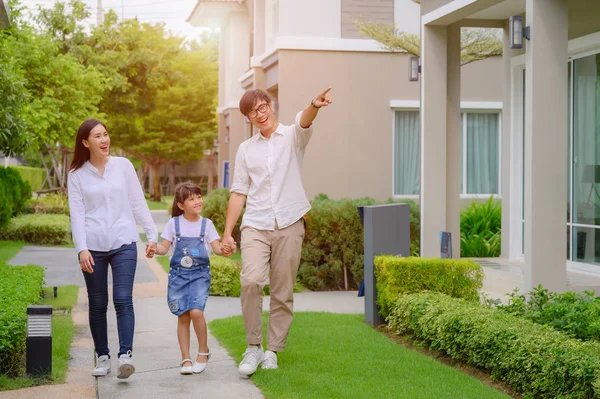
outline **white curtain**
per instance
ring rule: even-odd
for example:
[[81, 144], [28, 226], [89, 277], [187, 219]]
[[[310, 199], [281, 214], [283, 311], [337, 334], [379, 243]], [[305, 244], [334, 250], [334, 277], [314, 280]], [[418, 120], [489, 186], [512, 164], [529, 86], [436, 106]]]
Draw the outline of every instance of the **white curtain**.
[[394, 191], [395, 195], [419, 195], [420, 166], [420, 132], [419, 111], [395, 111], [394, 170]]
[[[466, 193], [471, 194], [498, 194], [499, 178], [499, 113], [467, 113], [466, 119], [467, 127], [467, 182]], [[461, 148], [461, 159], [464, 153]]]

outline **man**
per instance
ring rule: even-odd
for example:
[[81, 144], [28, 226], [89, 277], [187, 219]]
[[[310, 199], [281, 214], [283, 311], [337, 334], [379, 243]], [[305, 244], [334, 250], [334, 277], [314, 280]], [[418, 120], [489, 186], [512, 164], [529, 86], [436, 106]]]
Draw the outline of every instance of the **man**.
[[[332, 103], [329, 88], [317, 95], [305, 109], [297, 114], [294, 125], [285, 126], [276, 120], [272, 100], [264, 90], [253, 90], [246, 92], [240, 101], [240, 110], [260, 132], [242, 143], [237, 151], [235, 169], [222, 242], [226, 252], [236, 247], [231, 234], [245, 204], [246, 208], [241, 227], [242, 270], [241, 275], [241, 305], [248, 346], [238, 370], [243, 377], [253, 374], [262, 362], [262, 369], [277, 369], [277, 352], [284, 350], [288, 333], [293, 317], [293, 289], [300, 261], [302, 243], [305, 232], [304, 216], [310, 209], [301, 180], [301, 170], [304, 153], [312, 133], [312, 123], [321, 107], [327, 106]], [[270, 304], [267, 351], [263, 353], [262, 344], [262, 297], [263, 287], [270, 283]]]

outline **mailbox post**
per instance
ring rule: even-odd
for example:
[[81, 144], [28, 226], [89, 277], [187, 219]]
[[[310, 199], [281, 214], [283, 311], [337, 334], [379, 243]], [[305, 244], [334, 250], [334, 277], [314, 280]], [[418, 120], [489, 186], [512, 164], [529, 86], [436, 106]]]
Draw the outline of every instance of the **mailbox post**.
[[369, 324], [374, 325], [383, 324], [384, 321], [379, 314], [379, 309], [377, 305], [377, 294], [375, 276], [374, 258], [379, 255], [410, 256], [410, 204], [388, 204], [381, 205], [358, 207], [358, 211], [364, 228], [364, 275], [365, 309], [365, 321]]

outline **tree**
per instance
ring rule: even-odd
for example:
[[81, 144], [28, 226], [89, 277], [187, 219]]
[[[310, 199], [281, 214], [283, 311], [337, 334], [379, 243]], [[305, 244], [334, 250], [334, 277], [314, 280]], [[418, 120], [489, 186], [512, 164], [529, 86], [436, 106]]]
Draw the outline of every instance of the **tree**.
[[26, 126], [23, 116], [23, 104], [27, 102], [29, 94], [25, 87], [25, 80], [21, 69], [14, 58], [9, 54], [7, 47], [5, 35], [0, 35], [0, 108], [2, 111], [0, 114], [0, 151], [7, 156], [12, 156], [20, 154], [25, 150], [28, 140]]
[[[65, 53], [55, 38], [46, 32], [37, 30], [23, 17], [23, 8], [15, 4], [11, 12], [12, 25], [5, 33], [4, 43], [6, 53], [11, 55], [23, 73], [23, 85], [29, 94], [27, 101], [22, 102], [21, 114], [28, 133], [28, 149], [40, 152], [41, 159], [48, 172], [47, 175], [57, 179], [51, 183], [62, 188], [66, 187], [67, 159], [64, 149], [73, 146], [75, 135], [78, 127], [83, 120], [98, 114], [98, 105], [102, 98], [104, 78], [94, 67], [83, 65], [69, 53]], [[46, 164], [46, 160], [50, 160], [50, 165]]]
[[[374, 22], [368, 21], [364, 20], [353, 21], [361, 33], [377, 41], [387, 50], [393, 52], [404, 52], [416, 56], [420, 56], [420, 37], [417, 35], [401, 31], [392, 24], [388, 24], [380, 21]], [[472, 62], [482, 60], [490, 57], [502, 55], [503, 47], [500, 29], [474, 28], [463, 28], [461, 31], [461, 65], [465, 65]], [[416, 3], [420, 4], [420, 0], [412, 0]]]
[[169, 162], [180, 163], [202, 159], [205, 150], [211, 148], [217, 135], [217, 122], [215, 112], [217, 95], [218, 71], [217, 57], [210, 45], [203, 49], [195, 47], [184, 50], [170, 70], [166, 84], [156, 91], [153, 108], [143, 119], [143, 133], [135, 137], [120, 137], [130, 142], [124, 149], [151, 165], [154, 171], [154, 181], [153, 200], [160, 200], [159, 166]]

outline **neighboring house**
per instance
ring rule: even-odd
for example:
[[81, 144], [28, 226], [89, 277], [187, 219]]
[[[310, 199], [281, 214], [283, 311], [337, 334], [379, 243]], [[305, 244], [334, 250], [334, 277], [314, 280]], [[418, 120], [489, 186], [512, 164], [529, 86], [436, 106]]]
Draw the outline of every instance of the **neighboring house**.
[[4, 0], [0, 0], [0, 29], [2, 29], [6, 28], [10, 26], [8, 1]]
[[[323, 111], [315, 122], [315, 131], [304, 157], [303, 180], [309, 199], [321, 192], [333, 198], [369, 196], [381, 200], [394, 196], [418, 198], [420, 184], [419, 159], [419, 83], [408, 81], [408, 55], [383, 51], [379, 43], [360, 35], [352, 20], [363, 18], [394, 23], [404, 31], [418, 34], [420, 30], [420, 7], [411, 0], [199, 0], [188, 20], [194, 26], [219, 26], [221, 35], [219, 62], [219, 186], [229, 186], [234, 168], [235, 154], [240, 143], [252, 135], [252, 127], [239, 112], [238, 103], [245, 90], [259, 88], [268, 90], [277, 105], [279, 120], [286, 125], [292, 123], [297, 112], [305, 107], [319, 91], [332, 86], [333, 105]], [[463, 198], [500, 193], [500, 114], [502, 106], [502, 61], [499, 57], [466, 65], [462, 69], [462, 103], [466, 157], [460, 173], [466, 183], [462, 185]], [[436, 173], [445, 173], [443, 168]]]
[[[459, 102], [465, 95], [454, 82], [461, 77], [458, 66], [458, 26], [502, 26], [505, 30], [505, 45], [502, 71], [490, 72], [489, 78], [503, 82], [501, 189], [503, 204], [502, 255], [512, 260], [524, 259], [526, 291], [540, 284], [553, 291], [587, 288], [568, 284], [566, 268], [600, 272], [600, 196], [596, 184], [600, 183], [600, 1], [579, 0], [422, 0], [422, 35], [421, 120], [423, 142], [421, 166], [421, 256], [439, 256], [439, 231], [451, 231], [456, 238], [459, 232], [459, 175], [439, 172], [453, 169], [459, 162], [457, 141], [461, 134]], [[529, 39], [523, 39], [523, 49], [511, 49], [510, 16], [521, 16], [529, 32]], [[515, 41], [524, 32], [516, 29]]]

